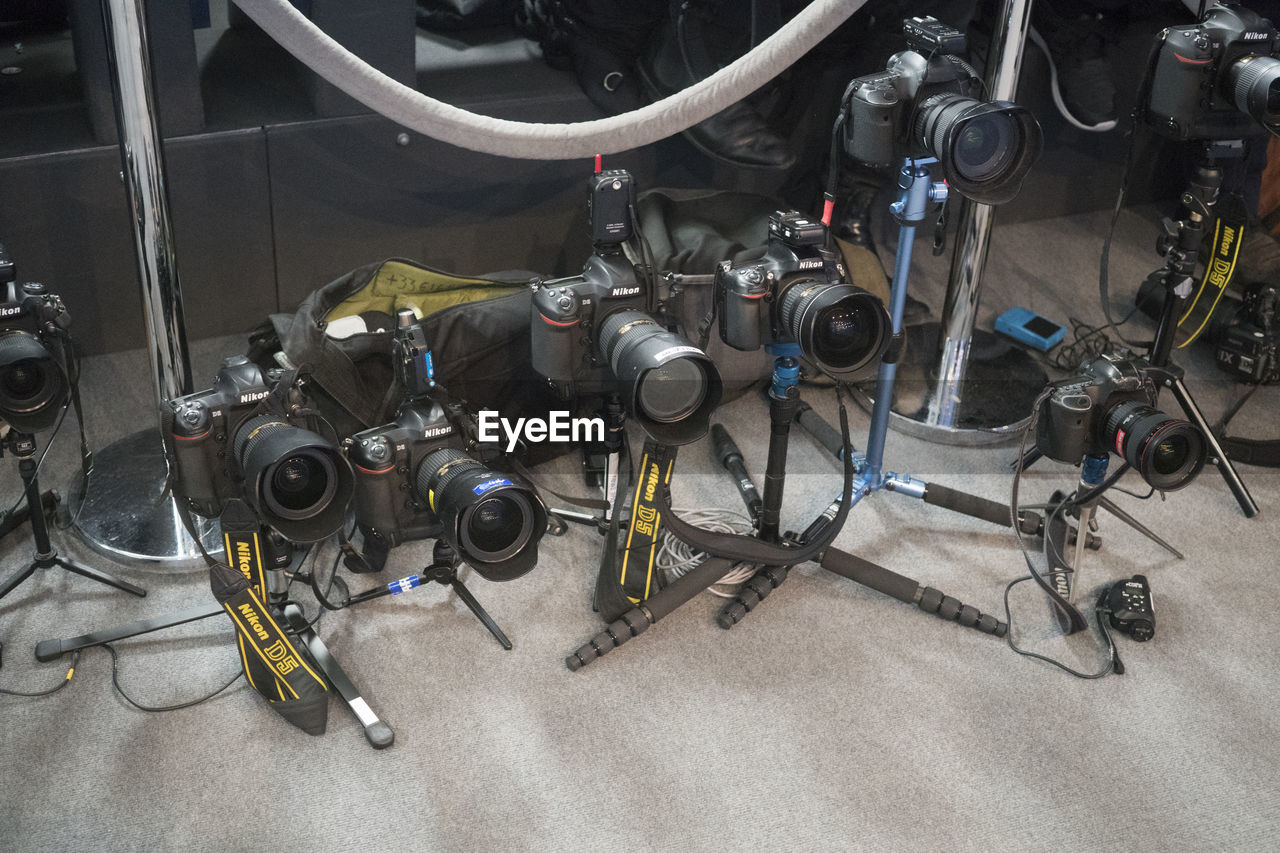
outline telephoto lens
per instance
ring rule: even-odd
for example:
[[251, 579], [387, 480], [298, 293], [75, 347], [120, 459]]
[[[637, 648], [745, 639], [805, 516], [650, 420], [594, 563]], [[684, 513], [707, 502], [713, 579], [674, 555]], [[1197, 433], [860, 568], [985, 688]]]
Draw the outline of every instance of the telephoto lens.
[[277, 416], [261, 415], [249, 419], [237, 430], [233, 443], [233, 455], [244, 476], [246, 499], [261, 519], [287, 539], [296, 542], [315, 542], [326, 538], [341, 529], [354, 488], [352, 471], [348, 462], [333, 444], [314, 432], [298, 427]]
[[1187, 421], [1175, 418], [1139, 401], [1128, 401], [1117, 405], [1108, 412], [1104, 427], [1104, 441], [1141, 475], [1149, 485], [1160, 491], [1173, 491], [1187, 486], [1199, 473], [1206, 461], [1207, 451], [1205, 437], [1197, 427]]
[[879, 360], [885, 351], [891, 338], [891, 321], [880, 299], [869, 292], [850, 284], [801, 279], [781, 284], [782, 294], [779, 303], [778, 318], [782, 327], [799, 345], [806, 359], [826, 373], [837, 378], [856, 373]]
[[1238, 109], [1251, 117], [1261, 125], [1275, 133], [1280, 127], [1280, 60], [1269, 56], [1249, 56], [1238, 60], [1229, 68], [1227, 81], [1233, 101]]
[[986, 102], [952, 93], [926, 97], [918, 106], [912, 131], [916, 144], [923, 146], [941, 163], [948, 184], [967, 199], [986, 204], [1000, 204], [1012, 200], [1041, 151], [1042, 135], [1038, 122], [1027, 109], [1005, 101]]
[[544, 505], [533, 490], [489, 469], [460, 450], [445, 448], [429, 454], [420, 464], [416, 478], [416, 494], [438, 518], [443, 528], [442, 537], [456, 552], [482, 576], [491, 581], [505, 581], [520, 577], [536, 565], [538, 543], [546, 531], [547, 517]]
[[16, 430], [32, 433], [47, 429], [55, 423], [59, 412], [68, 400], [69, 384], [61, 363], [36, 336], [24, 331], [11, 330], [0, 334], [0, 420], [6, 421]]
[[607, 317], [601, 326], [599, 338], [600, 353], [623, 388], [623, 399], [628, 411], [655, 441], [679, 446], [698, 440], [708, 432], [710, 415], [719, 403], [723, 392], [722, 381], [716, 366], [706, 354], [679, 335], [668, 331], [642, 311], [619, 311]]

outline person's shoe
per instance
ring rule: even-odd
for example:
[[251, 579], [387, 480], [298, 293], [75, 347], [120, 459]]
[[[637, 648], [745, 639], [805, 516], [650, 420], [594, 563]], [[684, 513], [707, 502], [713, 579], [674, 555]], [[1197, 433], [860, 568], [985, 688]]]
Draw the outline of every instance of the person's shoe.
[[1115, 103], [1116, 92], [1110, 64], [1106, 56], [1102, 20], [1096, 16], [1067, 17], [1057, 14], [1048, 2], [1042, 0], [1033, 7], [1033, 26], [1030, 30], [1030, 38], [1046, 55], [1050, 63], [1052, 97], [1058, 110], [1069, 123], [1083, 130], [1094, 132], [1106, 132], [1116, 127], [1118, 116]]
[[[797, 157], [786, 142], [747, 101], [740, 101], [685, 131], [684, 135], [698, 148], [711, 157], [737, 166], [784, 171], [796, 165]], [[671, 95], [693, 83], [677, 45], [673, 28], [668, 25], [657, 35], [651, 48], [640, 60], [637, 67], [644, 90], [655, 101]]]

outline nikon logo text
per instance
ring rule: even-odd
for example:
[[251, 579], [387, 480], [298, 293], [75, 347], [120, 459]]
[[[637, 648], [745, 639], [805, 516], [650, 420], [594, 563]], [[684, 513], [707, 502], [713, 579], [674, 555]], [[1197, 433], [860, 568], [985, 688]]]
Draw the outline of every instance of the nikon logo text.
[[453, 432], [453, 427], [445, 425], [447, 426], [429, 427], [424, 429], [424, 438], [430, 439], [450, 434]]
[[240, 394], [237, 398], [237, 404], [242, 404], [261, 400], [269, 396], [270, 392], [266, 390], [261, 391], [247, 392]]
[[264, 641], [269, 639], [269, 635], [263, 627], [260, 618], [254, 609], [248, 603], [238, 605], [238, 609], [248, 623], [250, 627], [259, 638]]
[[252, 554], [248, 542], [237, 542], [236, 551], [237, 569], [247, 578], [252, 580]]
[[573, 418], [568, 411], [551, 411], [548, 419], [538, 418], [518, 418], [513, 422], [491, 410], [480, 410], [478, 417], [478, 439], [483, 442], [500, 442], [505, 437], [505, 451], [512, 452], [522, 440], [529, 443], [554, 442], [603, 442], [605, 433], [603, 418]]
[[16, 316], [22, 313], [23, 309], [19, 304], [19, 306], [5, 307], [0, 307], [0, 317], [9, 317]]
[[645, 503], [651, 503], [654, 498], [660, 475], [659, 468], [657, 464], [650, 465], [645, 485], [644, 496]]

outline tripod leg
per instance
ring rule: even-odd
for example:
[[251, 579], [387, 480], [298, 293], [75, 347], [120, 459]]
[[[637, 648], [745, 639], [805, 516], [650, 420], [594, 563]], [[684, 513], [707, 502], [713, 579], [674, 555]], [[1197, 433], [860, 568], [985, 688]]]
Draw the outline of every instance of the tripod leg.
[[930, 587], [923, 587], [916, 581], [848, 553], [833, 548], [827, 550], [819, 563], [822, 568], [929, 612], [949, 621], [958, 621], [961, 625], [1000, 637], [1007, 633], [1008, 628], [1006, 624]]
[[732, 561], [721, 558], [710, 558], [684, 575], [678, 578], [637, 606], [629, 610], [565, 659], [570, 671], [576, 671], [640, 634], [724, 576], [732, 567]]
[[1223, 478], [1239, 504], [1246, 517], [1252, 518], [1258, 515], [1260, 510], [1217, 438], [1181, 379], [1173, 379], [1170, 388], [1187, 416], [1205, 435], [1210, 451], [1217, 461], [1217, 466]]
[[1180, 559], [1184, 559], [1184, 555], [1162, 538], [1139, 522], [1108, 498], [1101, 496], [1098, 500], [1099, 506], [1135, 530], [1162, 547]]
[[215, 616], [226, 613], [221, 607], [215, 605], [192, 608], [167, 618], [138, 620], [115, 628], [105, 629], [70, 638], [43, 640], [37, 644], [35, 654], [38, 661], [45, 662], [51, 661], [66, 653], [93, 646], [116, 641]]
[[5, 581], [0, 587], [0, 598], [5, 597], [14, 589], [34, 573], [38, 565], [33, 562], [24, 570], [20, 570]]
[[394, 732], [367, 704], [356, 687], [316, 633], [309, 627], [300, 609], [295, 605], [289, 604], [283, 610], [284, 617], [299, 639], [303, 642], [308, 653], [323, 672], [329, 682], [347, 704], [353, 714], [364, 728], [366, 738], [375, 749], [384, 749], [394, 743]]
[[513, 646], [510, 640], [478, 601], [470, 592], [462, 582], [455, 577], [451, 582], [452, 587], [459, 597], [473, 613], [506, 650], [511, 650]]
[[66, 558], [56, 557], [55, 561], [57, 565], [71, 572], [98, 582], [132, 594], [141, 597], [146, 597], [146, 590], [124, 581], [106, 573], [79, 564]]

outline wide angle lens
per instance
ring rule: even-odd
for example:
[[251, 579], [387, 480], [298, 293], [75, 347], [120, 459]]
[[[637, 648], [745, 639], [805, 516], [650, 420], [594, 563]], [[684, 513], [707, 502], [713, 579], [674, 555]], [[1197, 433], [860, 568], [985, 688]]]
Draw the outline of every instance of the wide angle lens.
[[1153, 487], [1160, 491], [1171, 491], [1185, 487], [1196, 477], [1206, 461], [1207, 449], [1204, 434], [1190, 422], [1176, 418], [1138, 401], [1130, 401], [1111, 408], [1105, 421], [1103, 441], [1112, 448]]
[[427, 455], [419, 466], [415, 482], [417, 495], [440, 520], [443, 539], [485, 578], [496, 581], [510, 580], [523, 575], [536, 565], [538, 544], [546, 529], [546, 511], [536, 493], [502, 474], [493, 471], [460, 450], [445, 448]]
[[881, 301], [869, 292], [850, 284], [801, 279], [782, 283], [783, 292], [779, 305], [779, 322], [799, 345], [806, 359], [829, 375], [840, 377], [859, 372], [880, 359], [888, 345], [892, 332], [890, 319]]
[[994, 101], [986, 102], [952, 93], [934, 95], [923, 100], [918, 106], [912, 131], [915, 141], [937, 158], [951, 187], [962, 195], [980, 203], [995, 204], [1007, 202], [1016, 195], [1026, 175], [1040, 154], [1042, 137], [1038, 122], [1028, 110], [1008, 102]]
[[1274, 131], [1280, 128], [1280, 60], [1269, 56], [1248, 56], [1240, 59], [1233, 63], [1228, 72], [1227, 79], [1230, 94], [1237, 108], [1266, 128]]
[[697, 440], [707, 433], [710, 417], [722, 395], [722, 383], [718, 370], [704, 352], [679, 335], [668, 331], [642, 311], [619, 311], [607, 317], [600, 326], [599, 351], [621, 384], [623, 398], [628, 411], [655, 440], [679, 446]]
[[233, 442], [233, 454], [244, 476], [246, 499], [263, 521], [291, 541], [310, 542], [326, 538], [341, 527], [354, 486], [350, 465], [335, 446], [315, 433], [296, 426], [276, 416], [261, 415], [250, 419], [237, 429]]
[[6, 421], [15, 429], [26, 432], [36, 432], [51, 427], [68, 398], [69, 386], [62, 368], [55, 357], [35, 335], [20, 331], [10, 331], [0, 335], [0, 420]]

